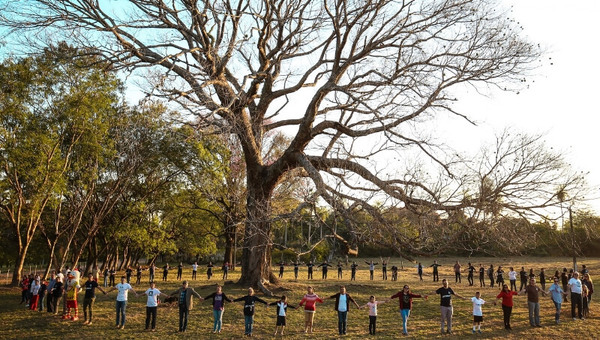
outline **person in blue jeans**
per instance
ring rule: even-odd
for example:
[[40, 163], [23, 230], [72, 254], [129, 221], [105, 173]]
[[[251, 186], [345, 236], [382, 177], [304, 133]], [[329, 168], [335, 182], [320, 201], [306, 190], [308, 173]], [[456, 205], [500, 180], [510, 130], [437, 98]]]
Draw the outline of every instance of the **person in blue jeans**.
[[343, 335], [346, 334], [347, 324], [347, 317], [349, 309], [350, 303], [351, 301], [357, 308], [361, 308], [352, 297], [348, 294], [347, 294], [345, 286], [340, 286], [340, 292], [333, 295], [325, 299], [331, 299], [335, 298], [335, 303], [334, 308], [338, 315], [338, 327], [339, 335]]
[[252, 336], [253, 324], [253, 319], [255, 308], [255, 302], [259, 302], [267, 305], [267, 302], [255, 296], [253, 288], [248, 288], [248, 295], [232, 300], [235, 302], [244, 301], [245, 330], [245, 336]]
[[137, 294], [130, 284], [126, 282], [126, 277], [122, 275], [121, 279], [121, 283], [114, 286], [106, 292], [108, 293], [114, 290], [118, 290], [116, 301], [116, 326], [118, 329], [122, 329], [125, 327], [126, 315], [126, 308], [128, 296], [128, 292], [131, 291], [137, 296]]
[[428, 297], [427, 295], [413, 294], [410, 290], [409, 285], [404, 285], [403, 290], [398, 292], [390, 297], [387, 301], [391, 300], [395, 298], [399, 298], [399, 307], [401, 314], [403, 322], [403, 335], [408, 335], [407, 324], [411, 309], [412, 309], [412, 304], [413, 298], [422, 298], [427, 299]]
[[178, 298], [179, 314], [179, 332], [186, 332], [187, 328], [189, 311], [193, 309], [193, 296], [197, 297], [201, 302], [203, 299], [193, 288], [189, 288], [187, 280], [184, 280], [181, 287], [176, 291], [170, 294], [170, 296], [175, 296]]
[[232, 302], [234, 301], [227, 297], [225, 293], [222, 292], [222, 286], [218, 285], [215, 293], [210, 294], [203, 299], [206, 300], [212, 299], [213, 310], [214, 322], [213, 329], [213, 333], [220, 333], [222, 325], [222, 316], [224, 309], [224, 305], [225, 301]]
[[566, 295], [559, 283], [560, 279], [558, 277], [554, 277], [553, 280], [554, 283], [550, 286], [549, 291], [551, 295], [552, 300], [556, 308], [555, 319], [556, 324], [560, 324], [560, 316], [561, 308], [563, 300], [563, 296]]

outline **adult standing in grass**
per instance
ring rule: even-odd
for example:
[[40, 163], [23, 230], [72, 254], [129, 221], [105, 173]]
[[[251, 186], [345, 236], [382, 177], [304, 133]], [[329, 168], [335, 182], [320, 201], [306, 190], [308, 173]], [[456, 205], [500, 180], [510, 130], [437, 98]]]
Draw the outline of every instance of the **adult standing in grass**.
[[252, 337], [253, 325], [253, 318], [255, 310], [255, 303], [258, 302], [268, 305], [267, 302], [254, 295], [254, 291], [253, 288], [248, 288], [248, 295], [232, 300], [235, 302], [244, 301], [244, 307], [243, 311], [245, 319], [245, 331], [244, 335]]
[[155, 275], [157, 267], [156, 267], [154, 262], [152, 262], [149, 267], [149, 282], [154, 282], [155, 280]]
[[[296, 262], [293, 263], [294, 269], [293, 268], [295, 280], [298, 280], [299, 266], [299, 262], [297, 259]], [[282, 331], [283, 333], [283, 330]]]
[[125, 272], [126, 272], [126, 279], [127, 283], [131, 284], [131, 278], [133, 271], [131, 267], [129, 266], [127, 266], [127, 268]]
[[388, 279], [387, 272], [387, 265], [389, 260], [389, 256], [386, 261], [384, 259], [380, 257], [380, 258], [382, 262], [382, 280], [386, 280]]
[[512, 309], [514, 305], [513, 301], [513, 297], [519, 294], [515, 291], [511, 291], [506, 284], [502, 284], [502, 289], [498, 295], [497, 294], [497, 299], [503, 299], [501, 304], [503, 312], [503, 316], [504, 324], [506, 330], [512, 330], [510, 323], [511, 316], [512, 312]]
[[459, 262], [460, 261], [456, 261], [455, 265], [453, 266], [455, 275], [455, 283], [461, 283], [461, 266]]
[[115, 285], [115, 279], [116, 271], [114, 268], [114, 267], [109, 269], [109, 285], [112, 287], [116, 286]]
[[438, 267], [442, 266], [436, 262], [438, 261], [436, 260], [433, 261], [435, 262], [431, 265], [429, 266], [433, 268], [433, 282], [439, 281], [439, 276]]
[[353, 261], [350, 267], [351, 267], [351, 281], [355, 281], [356, 279], [356, 273], [358, 265], [357, 265], [355, 261]]
[[181, 280], [182, 278], [183, 269], [183, 265], [182, 262], [180, 262], [177, 267], [177, 275], [176, 280]]
[[[583, 308], [582, 301], [582, 283], [579, 279], [579, 272], [574, 272], [572, 278], [568, 282], [568, 292], [570, 292], [571, 302], [571, 315], [574, 321], [576, 319], [576, 315], [579, 319], [583, 319], [582, 308]], [[577, 309], [577, 316], [575, 313], [575, 309]]]
[[146, 290], [143, 294], [147, 296], [146, 310], [145, 329], [146, 331], [150, 331], [154, 332], [156, 325], [157, 310], [158, 304], [158, 297], [161, 295], [167, 295], [160, 292], [155, 286], [155, 282], [150, 282], [150, 288]]
[[423, 296], [419, 294], [415, 294], [411, 292], [408, 285], [404, 285], [403, 290], [398, 292], [390, 297], [390, 300], [397, 298], [399, 299], [399, 307], [402, 319], [403, 329], [403, 335], [408, 335], [407, 327], [407, 323], [411, 313], [412, 307], [413, 298], [422, 298], [427, 299], [427, 295]]
[[496, 282], [498, 286], [499, 287], [501, 287], [503, 284], [504, 286], [504, 271], [502, 270], [502, 266], [498, 266], [498, 268], [496, 272]]
[[284, 272], [285, 263], [282, 261], [281, 261], [278, 263], [279, 267], [279, 276], [277, 277], [282, 278], [283, 278]]
[[214, 266], [210, 260], [209, 263], [207, 265], [207, 270], [206, 275], [207, 273], [207, 279], [210, 280], [212, 276], [213, 275], [212, 270]]
[[128, 292], [131, 291], [137, 296], [137, 294], [130, 284], [126, 282], [126, 277], [122, 275], [121, 279], [121, 283], [114, 286], [106, 293], [108, 293], [114, 290], [118, 290], [116, 301], [116, 327], [122, 330], [125, 326], [126, 318], [126, 308], [128, 297]]
[[594, 290], [593, 282], [589, 273], [585, 273], [587, 274], [583, 274], [582, 273], [583, 277], [582, 283], [587, 286], [588, 290], [587, 300], [588, 304], [588, 307], [591, 302], [592, 298], [592, 294]]
[[313, 269], [314, 265], [312, 261], [310, 261], [306, 264], [307, 268], [307, 279], [312, 280], [313, 278]]
[[555, 323], [558, 324], [560, 323], [560, 317], [561, 309], [563, 298], [566, 294], [559, 284], [559, 279], [556, 275], [553, 279], [553, 283], [550, 287], [549, 292], [551, 295], [552, 302], [554, 303], [556, 312], [555, 313]]
[[[93, 306], [96, 298], [95, 291], [98, 288], [102, 293], [106, 295], [106, 291], [103, 290], [94, 279], [93, 273], [88, 273], [88, 280], [84, 284], [84, 291], [85, 289], [83, 305], [84, 319], [84, 324], [91, 325], [93, 316]], [[89, 319], [88, 316], [88, 310], [89, 312]]]
[[229, 264], [228, 262], [224, 262], [222, 267], [223, 273], [222, 280], [224, 280], [228, 279]]
[[510, 272], [509, 270], [508, 274], [510, 285], [510, 290], [512, 291], [516, 291], [517, 289], [516, 287], [517, 273], [512, 266], [511, 268], [510, 266]]
[[167, 281], [168, 279], [168, 275], [170, 267], [168, 263], [167, 262], [163, 268], [163, 272], [162, 281]]
[[370, 276], [370, 280], [373, 280], [374, 278], [374, 273], [375, 265], [379, 264], [372, 261], [369, 262], [365, 261], [365, 263], [369, 265]]
[[322, 273], [322, 280], [323, 280], [327, 279], [328, 273], [328, 267], [332, 267], [326, 260], [317, 267], [321, 267]]
[[189, 311], [193, 309], [193, 296], [197, 297], [201, 301], [204, 299], [192, 288], [188, 287], [188, 283], [187, 280], [184, 280], [181, 287], [169, 295], [177, 297], [178, 304], [179, 310], [179, 332], [186, 332], [187, 328], [188, 321]]
[[[421, 263], [419, 262], [417, 266], [417, 270], [420, 282], [421, 281], [423, 281], [423, 267]], [[397, 266], [396, 268], [396, 275], [397, 273]], [[396, 279], [397, 281], [397, 276]]]
[[339, 279], [343, 279], [343, 266], [341, 262], [342, 261], [338, 261], [337, 268], [337, 278]]
[[493, 264], [490, 264], [490, 266], [487, 271], [488, 277], [490, 281], [490, 287], [494, 288], [494, 283], [495, 281], [494, 276], [495, 272]]
[[48, 313], [52, 313], [52, 303], [53, 298], [51, 293], [56, 283], [56, 274], [53, 270], [50, 275], [50, 280], [48, 281], [46, 299], [46, 309]]
[[524, 289], [519, 292], [519, 294], [526, 293], [527, 295], [529, 316], [529, 320], [531, 327], [542, 327], [540, 323], [540, 319], [539, 312], [540, 308], [539, 301], [539, 293], [541, 293], [544, 297], [546, 294], [541, 288], [536, 285], [536, 281], [533, 277], [529, 279], [529, 283]]
[[545, 269], [541, 268], [539, 276], [539, 280], [542, 288], [542, 290], [547, 290], [545, 289], [546, 285]]
[[299, 307], [304, 305], [305, 319], [305, 333], [312, 333], [313, 331], [314, 316], [316, 312], [316, 303], [323, 303], [323, 301], [318, 295], [314, 293], [314, 290], [312, 286], [308, 286], [307, 289], [307, 294], [305, 294], [299, 304]]
[[328, 299], [335, 299], [335, 303], [334, 308], [338, 315], [338, 330], [340, 336], [346, 334], [347, 328], [347, 319], [350, 303], [351, 302], [358, 308], [360, 307], [353, 298], [348, 294], [347, 294], [345, 286], [340, 286], [340, 291], [337, 293], [327, 298]]
[[[522, 267], [519, 273], [520, 277], [520, 286], [519, 291], [523, 290], [523, 289], [527, 284], [528, 279], [527, 278], [527, 273], [524, 268], [525, 267]], [[566, 289], [565, 287], [564, 289]]]
[[485, 287], [485, 269], [483, 265], [481, 264], [480, 263], [479, 273], [479, 277], [480, 287]]
[[468, 264], [468, 269], [467, 267], [468, 273], [468, 280], [469, 286], [473, 286], [474, 284], [474, 273], [476, 269], [469, 261]]
[[[398, 279], [398, 267], [395, 265], [394, 264], [391, 268], [392, 274], [392, 281], [397, 281]], [[421, 269], [419, 277], [420, 277], [420, 281], [423, 281], [422, 276], [422, 267], [421, 265]]]
[[58, 313], [58, 307], [60, 304], [63, 294], [63, 274], [59, 273], [56, 278], [56, 281], [50, 293], [52, 297], [52, 300], [49, 312], [56, 314]]
[[106, 267], [103, 272], [103, 285], [104, 287], [108, 287], [109, 273], [109, 269], [110, 268]]
[[197, 279], [197, 274], [198, 266], [197, 262], [194, 262], [192, 265], [192, 279], [195, 280]]
[[142, 271], [142, 267], [138, 264], [136, 268], [136, 284], [140, 284], [141, 283]]
[[442, 279], [442, 287], [438, 288], [434, 293], [440, 295], [441, 327], [441, 333], [444, 334], [444, 326], [446, 323], [446, 333], [451, 335], [452, 331], [452, 318], [453, 314], [452, 295], [462, 299], [466, 299], [465, 298], [455, 293], [452, 288], [450, 288], [446, 279]]
[[203, 299], [206, 300], [212, 299], [213, 313], [214, 320], [213, 329], [213, 333], [220, 333], [222, 328], [222, 319], [224, 308], [225, 301], [232, 302], [234, 301], [228, 297], [222, 290], [222, 286], [218, 285], [216, 288], [216, 292], [210, 294]]

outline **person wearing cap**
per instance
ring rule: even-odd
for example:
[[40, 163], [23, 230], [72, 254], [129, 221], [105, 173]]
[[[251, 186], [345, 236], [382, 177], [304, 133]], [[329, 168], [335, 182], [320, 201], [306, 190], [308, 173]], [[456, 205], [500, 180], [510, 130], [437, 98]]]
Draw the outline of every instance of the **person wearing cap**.
[[[99, 289], [102, 293], [106, 295], [106, 291], [103, 290], [98, 284], [94, 277], [93, 273], [88, 273], [88, 280], [84, 284], [84, 291], [85, 289], [84, 297], [83, 308], [84, 316], [84, 324], [88, 325], [92, 325], [92, 321], [93, 311], [92, 313], [94, 303], [96, 298], [95, 293], [95, 288]], [[88, 316], [88, 309], [89, 311], [89, 319]]]

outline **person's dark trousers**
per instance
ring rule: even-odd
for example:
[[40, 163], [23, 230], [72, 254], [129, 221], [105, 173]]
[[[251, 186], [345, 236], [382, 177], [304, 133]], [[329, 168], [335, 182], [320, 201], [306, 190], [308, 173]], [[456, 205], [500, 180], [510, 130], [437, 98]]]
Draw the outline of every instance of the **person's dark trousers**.
[[129, 285], [131, 280], [131, 275], [129, 274], [127, 274], [126, 277], [126, 281]]
[[339, 334], [341, 335], [346, 334], [347, 320], [347, 316], [348, 312], [347, 311], [343, 312], [338, 311], [338, 326]]
[[540, 283], [543, 291], [544, 289], [544, 291], [547, 289], [545, 288], [546, 286], [545, 280], [540, 280]]
[[484, 276], [482, 276], [480, 275], [479, 279], [480, 283], [480, 287], [485, 287], [485, 280]]
[[434, 271], [433, 274], [433, 280], [434, 282], [439, 281], [439, 275], [437, 271]]
[[192, 278], [194, 281], [195, 279], [196, 281], [197, 271], [192, 271]]
[[[95, 301], [95, 297], [93, 298], [84, 298], [83, 305], [84, 316], [84, 320], [90, 321], [91, 323], [92, 319], [92, 313], [93, 305]], [[89, 319], [88, 316], [88, 308], [89, 310]]]
[[521, 280], [520, 282], [520, 286], [519, 291], [523, 289], [524, 286], [526, 286], [526, 281]]
[[468, 274], [468, 278], [469, 286], [473, 286], [474, 282], [473, 278], [473, 274]]
[[576, 317], [575, 310], [576, 306], [577, 308], [577, 317], [581, 319], [583, 317], [582, 312], [582, 295], [578, 293], [575, 293], [571, 292], [571, 315], [574, 319]]
[[151, 325], [151, 329], [155, 329], [156, 323], [157, 309], [156, 305], [155, 307], [146, 307], [146, 312], [145, 329], [149, 329], [150, 324]]
[[489, 277], [490, 281], [490, 287], [494, 287], [494, 280], [493, 276], [491, 276]]
[[370, 280], [373, 280], [374, 275], [374, 271], [370, 270]]
[[116, 301], [116, 326], [122, 326], [125, 324], [126, 318], [126, 307], [127, 301]]
[[456, 272], [455, 275], [455, 282], [457, 283], [461, 283], [461, 274], [458, 272]]
[[53, 297], [52, 306], [51, 305], [53, 314], [57, 314], [58, 310], [58, 306], [59, 307], [61, 303], [62, 297]]
[[510, 319], [512, 311], [512, 307], [502, 305], [503, 315], [504, 319], [504, 323], [505, 329], [511, 329], [510, 323]]
[[113, 276], [110, 277], [110, 281], [109, 285], [112, 286], [110, 287], [115, 286], [115, 277]]
[[510, 280], [510, 287], [512, 291], [516, 291], [517, 289], [516, 284], [516, 280]]
[[369, 316], [369, 334], [374, 335], [376, 331], [376, 316]]
[[328, 274], [327, 270], [323, 270], [322, 273], [322, 277], [323, 281], [325, 279], [327, 279], [327, 274]]
[[188, 309], [186, 305], [179, 305], [179, 331], [181, 332], [186, 331], [187, 327], [189, 310]]

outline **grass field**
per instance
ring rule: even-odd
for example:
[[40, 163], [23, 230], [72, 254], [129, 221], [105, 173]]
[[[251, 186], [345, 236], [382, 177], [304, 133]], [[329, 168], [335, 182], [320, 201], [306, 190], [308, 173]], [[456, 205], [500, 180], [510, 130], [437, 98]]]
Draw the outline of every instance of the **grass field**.
[[[93, 325], [83, 325], [83, 315], [80, 311], [80, 321], [64, 321], [45, 312], [33, 312], [20, 305], [20, 290], [3, 286], [0, 290], [0, 339], [54, 338], [71, 339], [77, 338], [94, 339], [165, 339], [175, 338], [236, 339], [243, 337], [244, 327], [243, 306], [241, 302], [226, 305], [223, 317], [223, 330], [221, 334], [212, 335], [212, 311], [208, 302], [196, 303], [190, 313], [188, 331], [183, 335], [177, 332], [178, 316], [177, 307], [160, 306], [158, 310], [157, 333], [144, 333], [145, 297], [129, 297], [126, 328], [120, 331], [114, 327], [115, 314], [114, 310], [116, 291], [106, 296], [99, 293], [95, 304]], [[386, 339], [406, 338], [427, 339], [433, 338], [456, 339], [474, 338], [483, 339], [600, 338], [600, 312], [597, 302], [592, 301], [589, 319], [573, 321], [570, 316], [570, 303], [564, 304], [561, 317], [563, 322], [559, 325], [554, 325], [554, 307], [549, 297], [541, 298], [541, 316], [542, 328], [529, 327], [526, 296], [515, 297], [512, 322], [513, 332], [503, 330], [502, 311], [500, 305], [487, 304], [483, 306], [484, 319], [482, 334], [472, 335], [472, 306], [469, 300], [454, 299], [453, 335], [439, 335], [439, 296], [431, 295], [428, 300], [415, 299], [409, 323], [409, 337], [402, 336], [401, 316], [398, 311], [398, 301], [394, 300], [380, 306], [377, 324], [377, 335], [371, 336], [368, 332], [368, 309], [357, 310], [351, 307], [348, 318], [348, 334], [345, 339], [371, 338]], [[381, 280], [381, 266], [377, 266], [375, 280], [370, 282], [367, 264], [360, 258], [357, 281], [350, 282], [350, 269], [344, 270], [344, 280], [338, 280], [335, 268], [330, 268], [328, 280], [321, 280], [321, 271], [315, 271], [313, 281], [306, 280], [306, 268], [301, 268], [298, 282], [294, 281], [292, 267], [287, 267], [281, 284], [273, 288], [275, 295], [287, 294], [290, 305], [297, 305], [305, 293], [307, 285], [312, 285], [319, 296], [324, 297], [335, 294], [343, 284], [361, 306], [367, 302], [370, 295], [375, 295], [380, 300], [385, 300], [398, 291], [405, 284], [409, 284], [413, 292], [419, 294], [430, 294], [442, 284], [432, 282], [430, 265], [434, 259], [421, 259], [425, 269], [424, 281], [420, 283], [413, 263], [404, 262], [397, 282]], [[314, 334], [307, 336], [303, 333], [303, 311], [288, 310], [286, 339], [330, 339], [337, 338], [337, 317], [332, 300], [326, 300], [324, 304], [317, 305]], [[463, 267], [470, 261], [478, 268], [479, 263], [496, 266], [534, 268], [536, 276], [542, 266], [549, 277], [555, 270], [572, 266], [569, 258], [541, 258], [519, 257], [505, 259], [491, 258], [459, 259]], [[440, 269], [440, 279], [447, 278], [455, 292], [469, 299], [479, 290], [487, 302], [494, 302], [499, 288], [479, 288], [477, 275], [474, 287], [469, 287], [465, 272], [462, 283], [455, 283], [452, 268], [456, 258], [443, 258], [437, 261], [443, 265]], [[276, 316], [275, 308], [257, 304], [253, 336], [259, 338], [273, 338]], [[214, 291], [215, 283], [223, 284], [219, 270], [209, 282], [203, 271], [199, 271], [197, 280], [190, 284], [202, 297]], [[180, 286], [180, 281], [175, 281], [176, 271], [170, 271], [168, 283], [158, 282], [156, 287], [163, 292], [171, 293]], [[235, 298], [245, 295], [248, 288], [225, 282], [224, 293]], [[578, 263], [587, 265], [593, 280], [600, 265], [600, 258], [583, 258]], [[145, 271], [141, 284], [133, 287], [140, 293], [148, 288], [148, 277]], [[388, 267], [388, 277], [392, 265], [401, 266], [400, 259], [392, 259]], [[184, 270], [184, 279], [191, 279], [191, 267]], [[235, 271], [228, 277], [235, 282], [239, 276], [239, 271]], [[278, 299], [258, 295], [271, 303]], [[79, 294], [80, 309], [83, 304], [83, 295]]]

